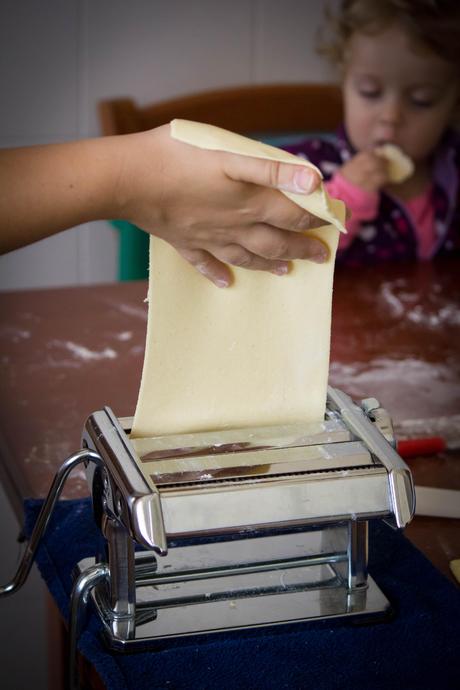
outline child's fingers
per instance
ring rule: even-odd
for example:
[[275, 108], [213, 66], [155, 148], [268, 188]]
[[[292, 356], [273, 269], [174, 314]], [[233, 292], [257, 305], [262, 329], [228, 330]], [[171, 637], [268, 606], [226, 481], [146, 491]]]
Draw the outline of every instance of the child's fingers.
[[373, 154], [374, 157], [373, 164], [370, 174], [373, 178], [376, 185], [380, 187], [388, 183], [390, 178], [389, 171], [389, 162], [385, 159], [377, 154]]
[[342, 167], [341, 172], [344, 177], [357, 186], [369, 191], [376, 191], [387, 184], [389, 180], [389, 175], [387, 162], [373, 151], [363, 151], [357, 154], [348, 162]]

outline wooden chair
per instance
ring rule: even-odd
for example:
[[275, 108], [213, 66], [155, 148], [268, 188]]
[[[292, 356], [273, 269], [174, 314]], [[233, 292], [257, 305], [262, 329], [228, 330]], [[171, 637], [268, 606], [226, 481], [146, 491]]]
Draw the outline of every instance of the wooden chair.
[[[281, 85], [262, 85], [235, 87], [198, 93], [142, 106], [129, 98], [106, 100], [99, 103], [99, 116], [102, 134], [107, 135], [128, 134], [150, 129], [168, 122], [175, 118], [187, 119], [216, 125], [229, 130], [263, 139], [263, 134], [269, 135], [270, 142], [279, 144], [275, 137], [313, 132], [330, 132], [336, 129], [341, 120], [342, 110], [340, 91], [337, 86], [329, 84], [285, 84]], [[121, 281], [147, 278], [148, 239], [146, 234], [127, 222], [114, 220], [113, 224], [120, 231], [119, 264], [118, 276]]]
[[99, 105], [99, 117], [103, 135], [126, 134], [146, 130], [166, 123], [175, 118], [189, 119], [216, 125], [240, 133], [262, 132], [275, 133], [301, 133], [305, 132], [334, 131], [340, 122], [342, 115], [342, 105], [339, 87], [331, 84], [277, 84], [236, 87], [202, 92], [142, 106], [129, 98], [122, 98], [102, 101]]

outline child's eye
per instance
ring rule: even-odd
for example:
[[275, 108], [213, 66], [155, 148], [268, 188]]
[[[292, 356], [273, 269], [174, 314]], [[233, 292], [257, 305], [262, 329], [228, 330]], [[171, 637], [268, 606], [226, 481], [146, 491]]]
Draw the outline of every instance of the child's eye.
[[380, 95], [380, 91], [376, 89], [359, 89], [359, 95], [364, 98], [369, 99], [377, 99]]
[[418, 89], [408, 93], [409, 99], [412, 105], [416, 107], [423, 108], [429, 108], [435, 105], [437, 98], [436, 94], [430, 90], [422, 89]]
[[413, 97], [412, 96], [411, 101], [413, 105], [419, 108], [428, 108], [433, 107], [434, 103], [433, 99], [424, 98], [418, 97]]

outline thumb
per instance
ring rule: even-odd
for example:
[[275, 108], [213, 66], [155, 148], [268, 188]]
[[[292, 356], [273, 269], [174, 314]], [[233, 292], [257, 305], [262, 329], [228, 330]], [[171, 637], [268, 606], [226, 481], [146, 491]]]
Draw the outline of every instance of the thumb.
[[294, 164], [273, 160], [262, 159], [234, 154], [229, 154], [225, 166], [225, 171], [228, 176], [235, 181], [246, 182], [290, 192], [308, 194], [315, 190], [319, 185], [321, 180], [320, 173], [315, 168], [305, 165]]

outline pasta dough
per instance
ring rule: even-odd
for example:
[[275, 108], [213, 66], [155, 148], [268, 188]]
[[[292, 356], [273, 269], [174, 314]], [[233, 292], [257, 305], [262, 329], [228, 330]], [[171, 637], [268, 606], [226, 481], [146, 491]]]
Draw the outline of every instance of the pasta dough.
[[409, 178], [412, 174], [414, 170], [414, 165], [411, 159], [398, 147], [392, 144], [388, 143], [376, 148], [375, 152], [379, 155], [385, 158], [388, 162], [388, 172], [391, 183], [400, 183]]
[[[339, 230], [343, 230], [345, 212], [343, 203], [328, 198], [322, 186], [319, 191], [307, 196], [283, 192], [301, 206], [327, 220], [329, 224], [308, 233], [320, 236], [329, 246], [331, 257], [325, 265], [295, 260], [291, 273], [281, 278], [265, 272], [234, 268], [234, 285], [225, 289], [218, 289], [201, 275], [164, 241], [151, 237], [150, 252], [149, 311], [143, 376], [131, 436], [136, 437], [317, 420], [324, 418], [328, 373], [333, 270]], [[175, 120], [172, 124], [172, 136], [191, 145], [306, 165], [304, 161], [282, 151], [211, 126]]]
[[458, 583], [460, 584], [460, 559], [456, 559], [451, 561], [450, 561], [449, 565], [452, 572]]

